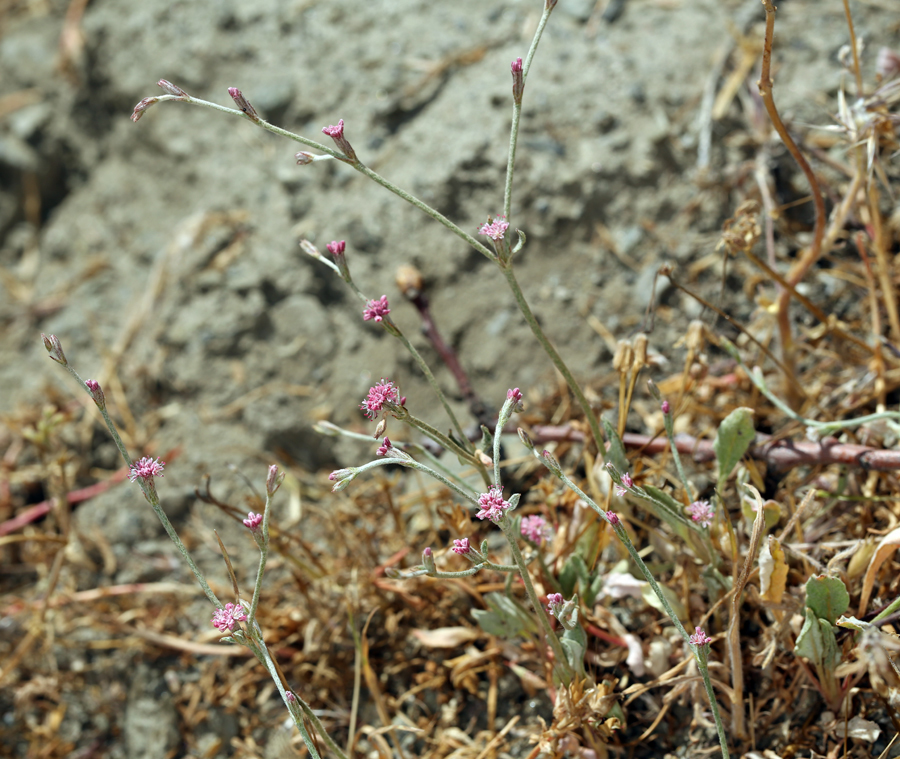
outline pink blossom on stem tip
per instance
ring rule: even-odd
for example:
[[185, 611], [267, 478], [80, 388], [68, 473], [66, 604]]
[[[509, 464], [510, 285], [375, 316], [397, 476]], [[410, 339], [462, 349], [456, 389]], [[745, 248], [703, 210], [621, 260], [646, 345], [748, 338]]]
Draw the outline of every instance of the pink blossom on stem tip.
[[247, 518], [242, 520], [244, 525], [249, 528], [252, 532], [256, 532], [259, 528], [263, 521], [263, 515], [258, 513], [249, 512]]
[[702, 627], [696, 626], [694, 635], [689, 636], [689, 639], [692, 644], [696, 646], [703, 646], [709, 644], [713, 640], [711, 637], [707, 636]]
[[211, 622], [221, 632], [229, 632], [233, 631], [238, 621], [244, 621], [248, 617], [242, 606], [231, 603], [226, 603], [223, 609], [218, 609], [214, 612]]
[[379, 300], [369, 300], [363, 314], [364, 321], [373, 320], [380, 323], [390, 312], [388, 300], [386, 295], [382, 295]]
[[524, 86], [523, 63], [521, 58], [516, 58], [511, 65], [511, 71], [513, 79], [513, 86], [512, 90], [515, 104], [520, 105], [522, 100]]
[[620, 520], [616, 512], [610, 510], [606, 512], [606, 516], [610, 524], [614, 526], [619, 524]]
[[451, 550], [459, 555], [463, 555], [469, 553], [470, 549], [469, 541], [466, 537], [462, 539], [455, 539], [453, 542], [453, 546]]
[[154, 459], [150, 457], [144, 457], [132, 464], [129, 476], [130, 481], [133, 482], [139, 478], [147, 481], [157, 476], [164, 477], [163, 470], [165, 463], [158, 458]]
[[492, 486], [487, 493], [481, 494], [477, 500], [482, 509], [476, 513], [476, 517], [483, 520], [488, 519], [493, 522], [498, 522], [505, 512], [511, 505], [503, 499], [501, 489], [497, 486]]
[[397, 389], [392, 381], [388, 381], [383, 378], [369, 390], [366, 399], [360, 404], [360, 408], [366, 417], [372, 420], [376, 419], [386, 403], [398, 405], [403, 405]]
[[523, 396], [519, 388], [508, 389], [507, 400], [513, 402], [512, 411], [517, 412], [524, 411]]
[[545, 540], [550, 538], [552, 531], [544, 518], [538, 515], [532, 515], [523, 518], [521, 522], [520, 529], [521, 534], [534, 544], [539, 546]]
[[663, 414], [669, 414], [670, 410], [670, 405], [668, 401], [664, 400], [661, 405], [661, 409]]
[[331, 137], [334, 141], [337, 147], [343, 152], [345, 156], [353, 161], [357, 160], [355, 152], [349, 142], [344, 136], [344, 120], [340, 119], [337, 125], [330, 125], [322, 129], [323, 133]]
[[383, 444], [379, 447], [377, 451], [377, 455], [382, 456], [386, 456], [393, 447], [392, 443], [387, 436], [383, 440]]
[[487, 236], [496, 241], [502, 240], [510, 224], [506, 220], [505, 216], [499, 216], [492, 219], [490, 217], [488, 222], [479, 227], [479, 234]]
[[564, 599], [561, 593], [552, 593], [547, 595], [547, 599], [548, 605], [547, 609], [550, 614], [555, 617], [559, 612], [564, 604]]
[[696, 501], [686, 508], [691, 516], [692, 520], [700, 523], [702, 527], [708, 528], [712, 523], [714, 518], [715, 512], [714, 507], [707, 501]]

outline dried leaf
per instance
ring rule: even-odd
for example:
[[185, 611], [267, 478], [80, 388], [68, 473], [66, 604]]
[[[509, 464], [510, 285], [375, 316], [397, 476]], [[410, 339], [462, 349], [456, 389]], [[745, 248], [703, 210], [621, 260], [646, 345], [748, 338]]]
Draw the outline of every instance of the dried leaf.
[[778, 540], [773, 536], [769, 536], [767, 541], [763, 544], [759, 560], [761, 595], [764, 600], [776, 604], [781, 603], [786, 587], [786, 581], [788, 573], [788, 566], [785, 558], [785, 554]]
[[865, 615], [871, 595], [876, 575], [881, 566], [900, 546], [900, 528], [896, 528], [881, 540], [868, 566], [864, 580], [857, 616], [861, 617]]
[[430, 630], [422, 629], [412, 629], [412, 635], [424, 646], [428, 648], [453, 648], [476, 640], [479, 636], [479, 631], [470, 628], [458, 626], [454, 627], [443, 627]]

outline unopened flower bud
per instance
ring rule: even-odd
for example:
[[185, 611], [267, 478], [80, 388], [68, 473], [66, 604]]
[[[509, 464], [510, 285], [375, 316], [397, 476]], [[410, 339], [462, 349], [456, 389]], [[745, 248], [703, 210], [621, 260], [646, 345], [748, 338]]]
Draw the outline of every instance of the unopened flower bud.
[[228, 91], [238, 108], [252, 120], [255, 122], [260, 122], [260, 117], [253, 107], [238, 88], [230, 87]]
[[295, 158], [298, 165], [306, 165], [314, 161], [314, 156], [310, 153], [303, 151], [301, 151], [295, 154]]
[[508, 389], [507, 400], [512, 402], [512, 412], [520, 412], [524, 411], [523, 396], [519, 388]]
[[279, 472], [277, 465], [274, 464], [269, 467], [266, 482], [266, 489], [267, 493], [270, 497], [274, 495], [279, 488], [285, 477], [285, 472]]
[[296, 701], [296, 697], [294, 693], [290, 691], [286, 691], [285, 696], [286, 700], [290, 703], [294, 703]]
[[385, 437], [381, 446], [378, 448], [377, 453], [378, 456], [387, 456], [389, 452], [393, 449], [393, 445], [387, 436]]
[[511, 69], [513, 80], [513, 87], [512, 89], [515, 105], [521, 105], [524, 87], [523, 63], [521, 58], [518, 58], [511, 63]]
[[663, 414], [668, 415], [670, 412], [670, 405], [668, 401], [664, 400], [661, 405], [661, 409]]
[[327, 244], [326, 248], [332, 256], [339, 267], [345, 266], [345, 257], [346, 243], [342, 239], [341, 241], [333, 241]]
[[562, 475], [562, 470], [559, 464], [549, 451], [543, 450], [539, 457], [547, 468], [558, 477]]
[[184, 98], [188, 97], [187, 93], [179, 87], [164, 79], [157, 81], [157, 85], [164, 89], [168, 94]]
[[258, 513], [249, 512], [246, 518], [241, 522], [253, 532], [257, 532], [263, 521], [263, 515]]
[[610, 510], [606, 512], [606, 516], [609, 523], [613, 526], [617, 525], [621, 522], [616, 512]]
[[41, 336], [45, 347], [53, 360], [65, 366], [69, 365], [65, 356], [59, 339], [54, 335], [47, 336], [43, 332]]
[[357, 162], [358, 160], [354, 150], [348, 141], [344, 136], [344, 122], [341, 118], [337, 125], [331, 125], [322, 129], [322, 132], [332, 138], [339, 149], [350, 161]]
[[423, 551], [422, 557], [424, 566], [429, 573], [436, 573], [436, 568], [433, 556], [432, 550], [430, 547], [426, 547]]
[[143, 113], [153, 105], [159, 102], [159, 97], [148, 97], [141, 100], [134, 108], [131, 116], [131, 120], [136, 123], [143, 115]]
[[521, 428], [517, 428], [517, 432], [520, 439], [523, 444], [529, 451], [534, 452], [534, 444], [529, 435]]
[[97, 406], [103, 410], [105, 407], [105, 396], [101, 387], [97, 381], [91, 379], [87, 379], [85, 384]]
[[377, 426], [372, 438], [376, 439], [381, 438], [386, 428], [387, 424], [387, 418], [382, 417]]
[[662, 401], [662, 397], [660, 392], [657, 386], [654, 381], [651, 379], [647, 381], [647, 386], [649, 391], [654, 398], [658, 401]]

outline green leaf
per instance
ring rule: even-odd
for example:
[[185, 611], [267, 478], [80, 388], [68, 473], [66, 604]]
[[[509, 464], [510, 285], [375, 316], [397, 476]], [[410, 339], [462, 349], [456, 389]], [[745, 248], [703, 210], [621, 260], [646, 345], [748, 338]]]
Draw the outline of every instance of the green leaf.
[[619, 472], [624, 473], [628, 471], [629, 465], [624, 445], [615, 427], [611, 421], [605, 417], [601, 417], [601, 424], [605, 435], [609, 443], [609, 447], [605, 456], [606, 463], [612, 463]]
[[583, 558], [579, 554], [574, 554], [569, 559], [564, 566], [559, 576], [559, 582], [562, 589], [562, 593], [565, 598], [570, 598], [577, 587], [583, 588], [587, 587], [589, 576], [589, 572], [586, 564]]
[[721, 493], [729, 475], [743, 456], [754, 439], [755, 431], [752, 420], [753, 410], [745, 407], [739, 407], [731, 412], [720, 424], [713, 447], [719, 467], [718, 488]]
[[814, 576], [807, 582], [806, 589], [807, 596], [806, 605], [818, 618], [826, 620], [833, 626], [839, 617], [845, 613], [849, 607], [849, 594], [843, 582], [837, 577]]
[[808, 608], [803, 627], [797, 639], [794, 650], [795, 654], [809, 659], [816, 667], [820, 667], [831, 674], [840, 661], [840, 652], [837, 645], [832, 625], [827, 620], [817, 618], [813, 610]]
[[536, 631], [536, 624], [532, 617], [505, 595], [497, 592], [485, 594], [485, 601], [489, 608], [488, 610], [477, 609], [472, 612], [474, 617], [484, 632], [509, 640], [529, 630]]
[[567, 659], [571, 667], [580, 675], [584, 676], [584, 656], [587, 646], [587, 637], [585, 631], [580, 625], [576, 625], [573, 630], [566, 630], [561, 638], [561, 643], [566, 654]]

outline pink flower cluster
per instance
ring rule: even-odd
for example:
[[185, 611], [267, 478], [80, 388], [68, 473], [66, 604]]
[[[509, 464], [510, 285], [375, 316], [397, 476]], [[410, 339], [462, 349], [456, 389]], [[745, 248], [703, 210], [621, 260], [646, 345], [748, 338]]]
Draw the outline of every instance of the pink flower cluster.
[[218, 609], [214, 612], [211, 622], [221, 632], [230, 632], [234, 630], [237, 622], [246, 620], [247, 616], [242, 606], [231, 603], [226, 603], [223, 609]]
[[386, 456], [393, 447], [392, 443], [387, 436], [383, 439], [383, 443], [377, 450], [377, 456]]
[[462, 539], [455, 539], [453, 542], [454, 544], [451, 550], [456, 553], [460, 555], [464, 555], [470, 552], [470, 548], [469, 541], [466, 537]]
[[129, 476], [130, 481], [133, 482], [139, 478], [145, 481], [151, 480], [155, 476], [164, 476], [163, 471], [165, 463], [158, 458], [154, 459], [150, 457], [144, 457], [132, 464]]
[[373, 320], [380, 323], [390, 312], [387, 296], [383, 295], [379, 300], [369, 300], [363, 314], [364, 321]]
[[686, 508], [691, 516], [692, 520], [700, 523], [702, 527], [708, 528], [712, 524], [715, 513], [714, 507], [707, 501], [696, 501]]
[[552, 534], [552, 530], [546, 522], [544, 518], [538, 515], [532, 515], [523, 518], [521, 522], [520, 529], [521, 534], [534, 544], [539, 546], [545, 540], [549, 540]]
[[700, 626], [696, 626], [694, 635], [689, 636], [689, 641], [696, 646], [703, 646], [709, 644], [713, 639], [707, 635]]
[[375, 420], [380, 412], [382, 411], [385, 403], [398, 405], [402, 405], [402, 400], [396, 387], [393, 382], [382, 378], [378, 383], [369, 390], [366, 399], [361, 403], [360, 408], [363, 412], [365, 416], [371, 420]]
[[565, 602], [561, 593], [552, 593], [547, 596], [548, 605], [547, 610], [552, 616], [557, 617]]
[[256, 532], [259, 528], [263, 521], [263, 515], [258, 513], [249, 512], [247, 518], [242, 520], [244, 525], [249, 528], [252, 532]]
[[624, 496], [631, 487], [633, 487], [633, 479], [626, 471], [621, 478], [621, 484], [616, 485], [615, 491], [616, 495], [620, 497]]
[[496, 241], [502, 240], [510, 224], [506, 220], [505, 216], [499, 216], [490, 220], [479, 228], [479, 234], [487, 236]]
[[488, 519], [496, 524], [510, 506], [510, 504], [502, 498], [502, 490], [497, 486], [492, 486], [487, 493], [481, 494], [477, 500], [482, 509], [476, 513], [476, 517], [483, 520]]

